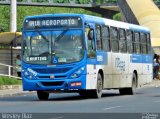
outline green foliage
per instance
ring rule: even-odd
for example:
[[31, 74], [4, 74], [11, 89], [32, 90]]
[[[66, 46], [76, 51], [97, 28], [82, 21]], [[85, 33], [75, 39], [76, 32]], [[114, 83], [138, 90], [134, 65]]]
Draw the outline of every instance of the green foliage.
[[[17, 30], [20, 31], [21, 31], [23, 21], [26, 16], [38, 15], [42, 14], [46, 14], [63, 13], [71, 13], [88, 14], [97, 16], [101, 16], [99, 14], [95, 13], [93, 13], [93, 12], [78, 8], [70, 8], [54, 7], [43, 7], [27, 6], [18, 6], [17, 9]], [[0, 10], [0, 28], [2, 28], [6, 31], [9, 31], [10, 19], [10, 8], [9, 6], [5, 6], [1, 5]]]
[[0, 85], [21, 85], [22, 83], [22, 81], [20, 80], [14, 79], [16, 78], [11, 78], [3, 76], [1, 76], [0, 79]]
[[78, 0], [78, 3], [82, 4], [86, 4], [90, 3], [90, 0]]
[[[87, 4], [92, 2], [92, 0], [17, 0], [17, 2], [30, 2], [28, 1], [35, 2], [48, 3], [48, 2], [61, 3], [68, 3], [72, 2], [82, 4]], [[95, 1], [97, 4], [110, 3], [115, 3], [119, 0], [95, 0]], [[158, 1], [160, 0], [156, 0], [154, 1]]]
[[10, 7], [8, 6], [2, 6], [1, 4], [0, 9], [0, 29], [4, 29], [2, 30], [7, 31], [9, 30], [9, 27], [10, 23], [9, 25], [10, 19]]
[[113, 20], [122, 21], [122, 17], [120, 13], [118, 13], [113, 16]]
[[160, 0], [152, 0], [155, 2], [160, 2]]
[[118, 0], [103, 0], [107, 3], [117, 3]]

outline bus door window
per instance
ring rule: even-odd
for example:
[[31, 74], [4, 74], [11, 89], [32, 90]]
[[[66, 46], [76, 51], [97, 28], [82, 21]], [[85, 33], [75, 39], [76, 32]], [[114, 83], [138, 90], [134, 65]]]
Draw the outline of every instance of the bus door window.
[[102, 40], [103, 44], [102, 42], [103, 50], [106, 51], [110, 51], [110, 42], [109, 31], [109, 27], [105, 26], [102, 26], [102, 31], [101, 29], [102, 33]]
[[86, 28], [86, 36], [87, 50], [87, 57], [90, 58], [95, 58], [96, 56], [96, 50], [95, 45], [94, 34], [94, 30], [89, 28]]
[[111, 47], [113, 52], [118, 52], [119, 51], [119, 47], [118, 34], [117, 28], [111, 27], [110, 28], [110, 33], [111, 43]]
[[102, 50], [102, 41], [101, 32], [101, 28], [98, 24], [96, 27], [96, 40], [97, 50]]
[[135, 32], [134, 35], [134, 53], [139, 54], [141, 52], [140, 49], [140, 36], [138, 32]]

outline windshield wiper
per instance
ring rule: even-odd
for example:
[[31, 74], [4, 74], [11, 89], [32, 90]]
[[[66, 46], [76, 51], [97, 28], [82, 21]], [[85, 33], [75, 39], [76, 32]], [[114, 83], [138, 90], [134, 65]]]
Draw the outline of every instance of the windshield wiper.
[[34, 27], [35, 31], [39, 32], [37, 33], [40, 34], [46, 42], [50, 42], [49, 41], [38, 29], [40, 27], [36, 26], [35, 25], [35, 29]]
[[[46, 42], [50, 42], [49, 41], [38, 29], [40, 27], [36, 26], [34, 27], [36, 28], [34, 28], [37, 33], [42, 36], [42, 37]], [[32, 56], [32, 47], [31, 49], [32, 45], [31, 47], [32, 43], [31, 42], [33, 37], [34, 31], [31, 36], [29, 41], [30, 41], [31, 54]]]
[[62, 31], [62, 33], [58, 35], [55, 39], [55, 41], [57, 41], [61, 39], [65, 34], [68, 30], [68, 26], [66, 29]]
[[[63, 37], [68, 30], [68, 27], [66, 27], [66, 29], [61, 32], [63, 33], [60, 33], [55, 39], [53, 44], [53, 40], [52, 42], [53, 46], [52, 49], [55, 45], [55, 42], [60, 40], [62, 37], [63, 39]], [[55, 52], [52, 53], [55, 55]], [[53, 51], [54, 51], [54, 50], [53, 49]]]

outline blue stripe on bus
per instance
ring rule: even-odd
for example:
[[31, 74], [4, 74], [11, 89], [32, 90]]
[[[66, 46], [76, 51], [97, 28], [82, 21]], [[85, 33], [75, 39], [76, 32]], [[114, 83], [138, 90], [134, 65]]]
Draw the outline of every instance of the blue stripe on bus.
[[140, 55], [134, 54], [130, 56], [130, 59], [131, 63], [152, 63], [152, 55], [141, 55], [143, 54]]
[[108, 64], [108, 53], [104, 52], [97, 52], [97, 65], [103, 65], [101, 64], [106, 65]]
[[106, 52], [97, 52], [96, 54], [96, 58], [88, 58], [87, 60], [87, 64], [91, 64], [102, 65], [107, 65], [108, 63], [108, 53]]

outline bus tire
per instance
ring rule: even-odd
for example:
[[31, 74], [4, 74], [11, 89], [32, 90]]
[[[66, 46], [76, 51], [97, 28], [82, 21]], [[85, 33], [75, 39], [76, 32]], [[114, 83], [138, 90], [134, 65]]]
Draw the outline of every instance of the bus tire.
[[42, 91], [37, 91], [37, 95], [39, 100], [48, 100], [49, 96], [49, 93]]
[[103, 83], [102, 77], [101, 74], [98, 74], [97, 81], [97, 85], [96, 90], [93, 90], [93, 97], [96, 98], [101, 98], [102, 97]]
[[80, 96], [84, 96], [87, 97], [88, 95], [88, 91], [84, 90], [81, 90], [78, 92]]
[[120, 95], [134, 95], [137, 87], [137, 78], [135, 73], [133, 73], [132, 80], [132, 87], [130, 88], [125, 88], [119, 89]]
[[136, 91], [137, 85], [137, 77], [135, 73], [133, 73], [132, 80], [132, 87], [130, 89], [130, 95], [134, 95]]

